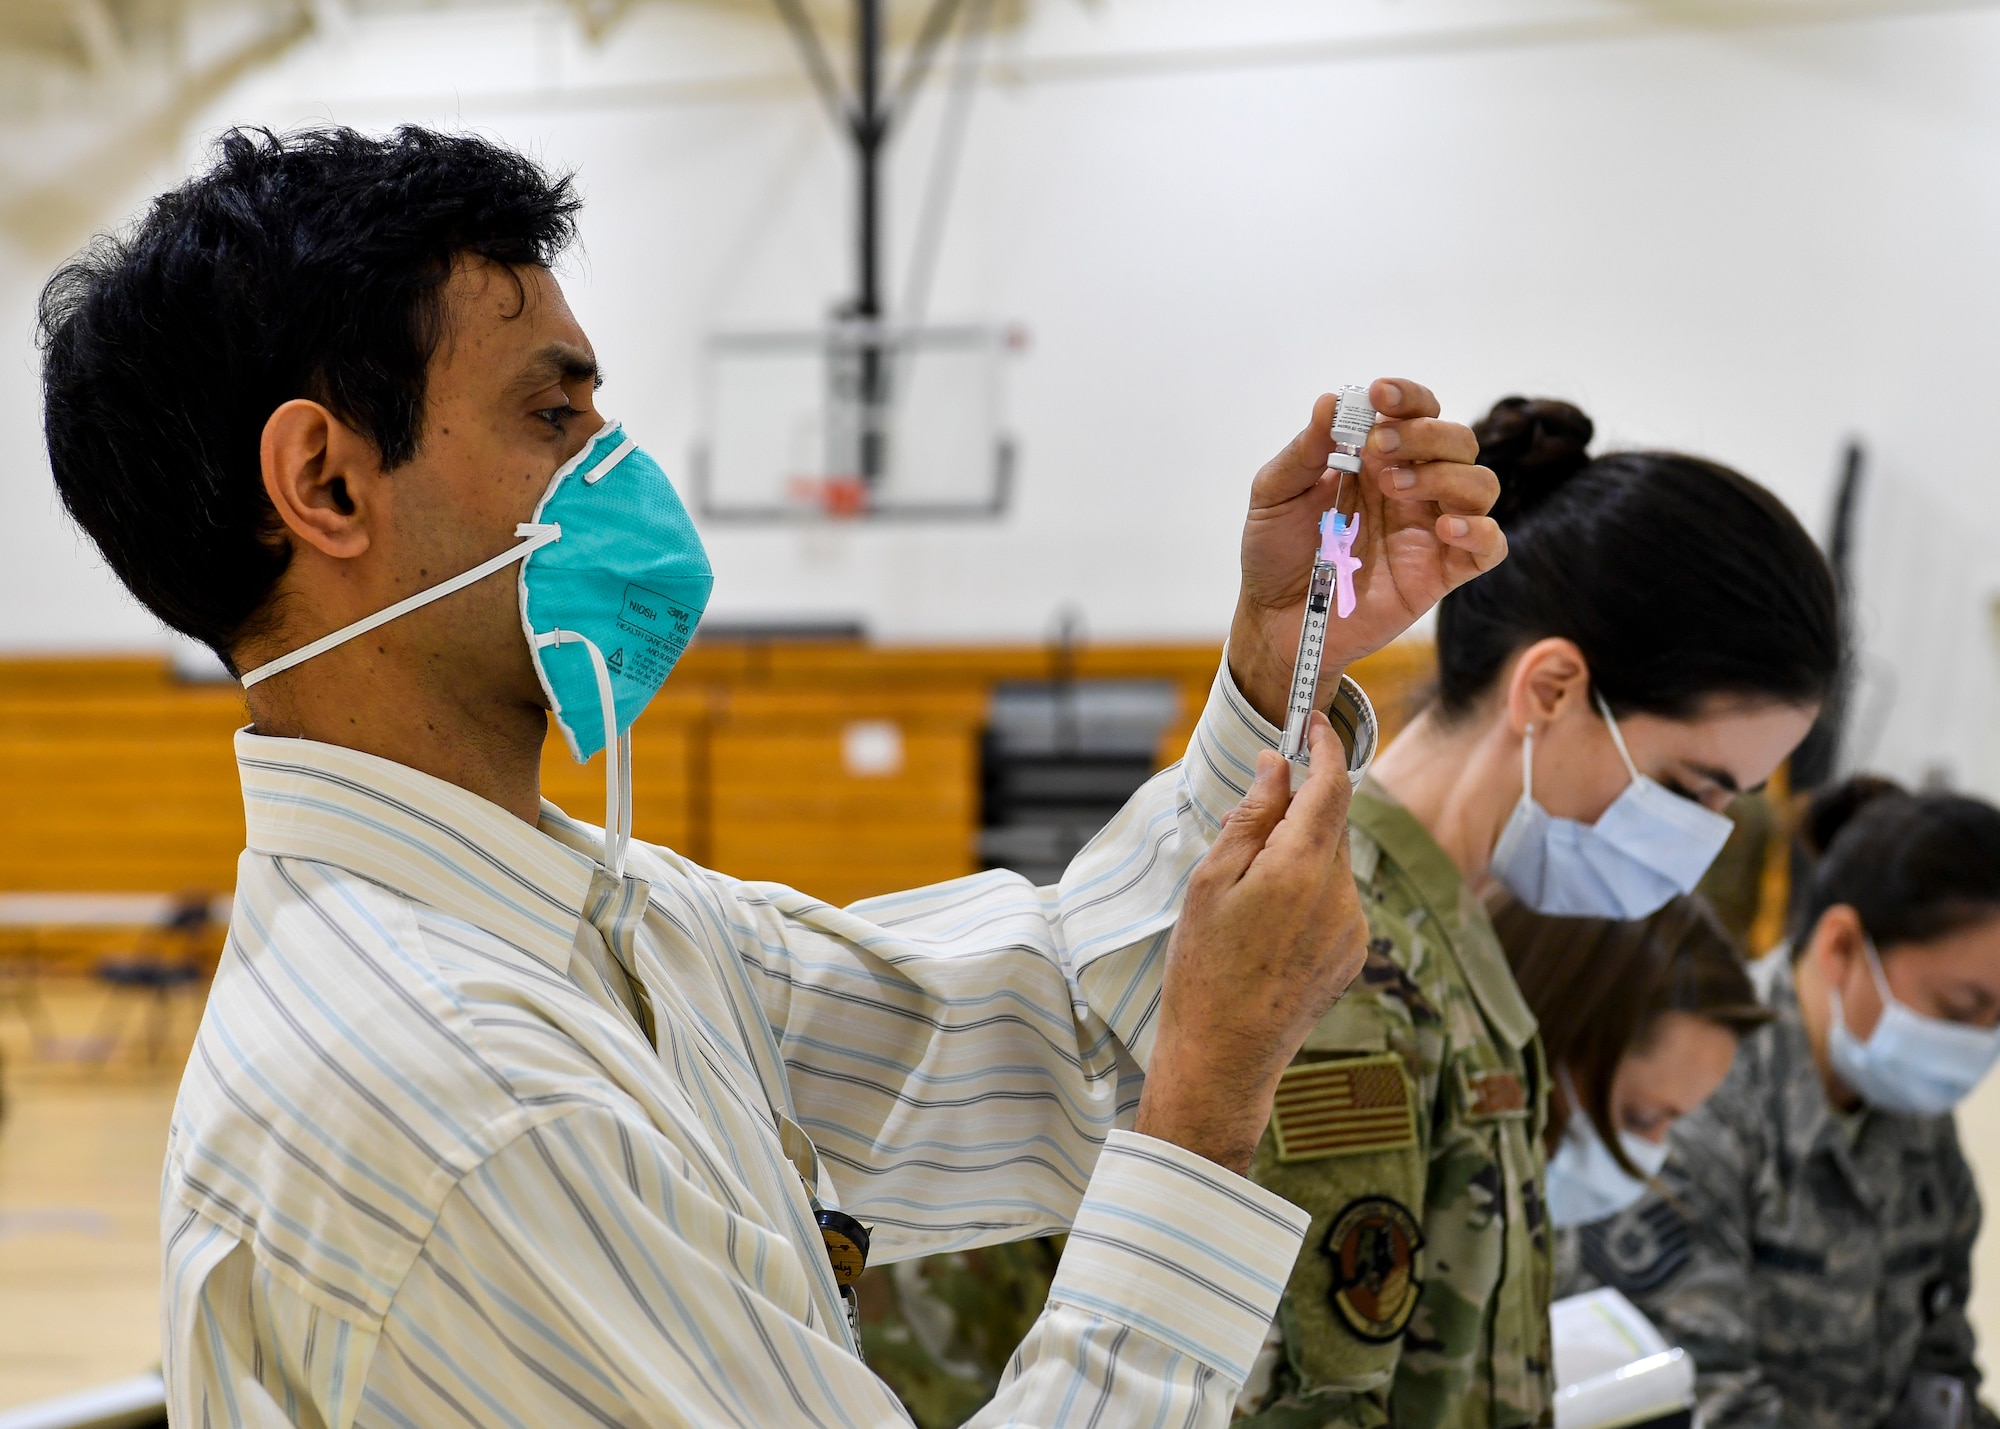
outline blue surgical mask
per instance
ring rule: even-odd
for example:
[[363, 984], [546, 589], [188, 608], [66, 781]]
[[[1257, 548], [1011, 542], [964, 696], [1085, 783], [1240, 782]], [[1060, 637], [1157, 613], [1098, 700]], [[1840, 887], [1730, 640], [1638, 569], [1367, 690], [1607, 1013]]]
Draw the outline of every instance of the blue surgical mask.
[[1620, 1131], [1619, 1144], [1627, 1159], [1645, 1175], [1637, 1179], [1618, 1164], [1571, 1090], [1569, 1096], [1573, 1110], [1562, 1141], [1547, 1167], [1547, 1201], [1551, 1222], [1558, 1227], [1581, 1225], [1613, 1216], [1637, 1201], [1665, 1165], [1668, 1151], [1665, 1141], [1651, 1142], [1628, 1131]]
[[1893, 998], [1872, 940], [1864, 942], [1865, 956], [1882, 1002], [1882, 1016], [1866, 1040], [1856, 1038], [1846, 1025], [1838, 991], [1830, 989], [1829, 1059], [1837, 1076], [1873, 1107], [1915, 1116], [1944, 1115], [1967, 1096], [2000, 1057], [2000, 1028], [1986, 1029], [1919, 1014]]
[[1543, 914], [1635, 920], [1657, 911], [1675, 895], [1692, 891], [1727, 841], [1733, 827], [1731, 820], [1673, 792], [1636, 770], [1615, 720], [1600, 694], [1596, 702], [1631, 778], [1624, 790], [1594, 825], [1552, 815], [1533, 798], [1533, 728], [1528, 730], [1523, 747], [1523, 792], [1491, 856], [1490, 871], [1528, 907]]
[[243, 674], [245, 689], [518, 562], [521, 620], [535, 666], [558, 727], [578, 763], [607, 748], [606, 865], [621, 876], [630, 830], [630, 729], [684, 651], [703, 612], [713, 584], [711, 568], [694, 525], [661, 467], [612, 421], [555, 473], [531, 520], [516, 527], [518, 544], [461, 574]]

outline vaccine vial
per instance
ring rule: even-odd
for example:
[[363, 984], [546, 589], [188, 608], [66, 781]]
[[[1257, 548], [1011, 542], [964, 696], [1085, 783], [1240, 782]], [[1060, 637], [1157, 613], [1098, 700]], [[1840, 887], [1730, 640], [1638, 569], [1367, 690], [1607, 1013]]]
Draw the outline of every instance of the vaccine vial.
[[1336, 411], [1331, 429], [1333, 451], [1328, 460], [1329, 468], [1357, 475], [1361, 469], [1361, 451], [1378, 416], [1369, 401], [1367, 388], [1359, 386], [1346, 386], [1338, 390]]

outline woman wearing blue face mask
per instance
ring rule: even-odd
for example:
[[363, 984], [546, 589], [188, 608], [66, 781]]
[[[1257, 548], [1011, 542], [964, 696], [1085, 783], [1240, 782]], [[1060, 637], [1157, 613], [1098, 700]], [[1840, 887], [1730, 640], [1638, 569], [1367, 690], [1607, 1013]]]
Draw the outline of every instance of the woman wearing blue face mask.
[[1741, 1039], [1773, 1019], [1771, 1010], [1760, 1005], [1739, 947], [1702, 896], [1681, 894], [1644, 920], [1554, 917], [1533, 912], [1502, 890], [1489, 901], [1491, 916], [1522, 994], [1536, 1017], [1553, 1083], [1543, 1145], [1548, 1154], [1547, 1207], [1557, 1234], [1557, 1296], [1567, 1293], [1575, 1257], [1575, 1236], [1561, 1233], [1614, 1214], [1640, 1199], [1666, 1159], [1668, 1132], [1717, 1090], [1732, 1066]]
[[1542, 914], [1640, 919], [1695, 885], [1731, 830], [1721, 810], [1740, 791], [1760, 786], [1805, 734], [1839, 671], [1841, 647], [1832, 577], [1816, 546], [1776, 497], [1734, 471], [1696, 458], [1656, 452], [1587, 456], [1591, 422], [1568, 403], [1506, 399], [1475, 429], [1503, 491], [1493, 511], [1509, 538], [1508, 560], [1439, 603], [1437, 697], [1380, 757], [1350, 807], [1351, 854], [1373, 940], [1365, 970], [1289, 1068], [1251, 1175], [1315, 1217], [1280, 1313], [1239, 1403], [1258, 1429], [1546, 1423], [1553, 1393], [1548, 1318], [1552, 1271], [1541, 1140], [1552, 1082], [1535, 1023], [1478, 895], [1496, 881]]
[[1773, 1026], [1749, 1040], [1723, 1089], [1676, 1127], [1658, 1193], [1581, 1234], [1584, 1271], [1625, 1291], [1696, 1358], [1704, 1420], [1713, 1429], [2000, 1425], [1974, 1398], [1979, 1380], [1965, 1305], [1981, 1207], [1949, 1113], [2000, 1057], [2000, 811], [1978, 800], [1945, 794], [1910, 795], [1883, 780], [1854, 779], [1819, 796], [1809, 810], [1802, 837], [1817, 857], [1789, 956], [1768, 959]]

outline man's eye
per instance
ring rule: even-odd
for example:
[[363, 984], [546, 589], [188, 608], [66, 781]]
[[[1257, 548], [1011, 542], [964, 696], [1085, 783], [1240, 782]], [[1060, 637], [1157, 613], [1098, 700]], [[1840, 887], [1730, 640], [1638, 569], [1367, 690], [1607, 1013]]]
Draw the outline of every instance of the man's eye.
[[534, 415], [547, 423], [555, 430], [562, 431], [564, 422], [568, 419], [582, 415], [580, 411], [567, 403], [558, 406], [536, 410]]
[[1724, 811], [1734, 796], [1725, 791], [1710, 785], [1698, 791], [1677, 779], [1669, 777], [1660, 781], [1663, 787], [1677, 796], [1716, 812]]
[[1944, 1019], [1954, 1022], [1978, 1026], [1988, 1024], [1992, 1016], [1992, 1004], [1989, 998], [1978, 990], [1961, 990], [1941, 996], [1939, 1010]]

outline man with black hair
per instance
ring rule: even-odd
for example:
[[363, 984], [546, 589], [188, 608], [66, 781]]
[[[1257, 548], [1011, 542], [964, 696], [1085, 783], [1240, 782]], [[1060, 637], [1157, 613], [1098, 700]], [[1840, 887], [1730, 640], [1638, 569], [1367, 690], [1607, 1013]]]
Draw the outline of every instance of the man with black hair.
[[[1343, 829], [1350, 774], [1373, 738], [1364, 695], [1345, 681], [1335, 702], [1356, 757], [1316, 717], [1312, 774], [1295, 795], [1275, 746], [1320, 511], [1332, 400], [1255, 482], [1231, 652], [1183, 764], [1156, 777], [1052, 891], [997, 872], [839, 910], [783, 887], [740, 883], [633, 840], [615, 782], [603, 831], [540, 801], [537, 770], [552, 715], [574, 752], [629, 767], [629, 728], [698, 620], [710, 579], [697, 536], [656, 463], [596, 410], [597, 359], [552, 273], [579, 208], [570, 183], [485, 140], [406, 129], [384, 139], [330, 130], [226, 134], [215, 165], [59, 272], [42, 301], [46, 434], [59, 493], [123, 582], [166, 623], [210, 644], [244, 679], [253, 725], [237, 737], [248, 830], [227, 949], [179, 1096], [163, 1185], [165, 1363], [173, 1418], [191, 1424], [878, 1424], [902, 1422], [895, 1400], [855, 1357], [845, 1284], [872, 1237], [878, 1260], [1073, 1229], [1049, 1303], [980, 1424], [1222, 1423], [1277, 1304], [1305, 1218], [1243, 1178], [1281, 1071], [1364, 954]], [[1469, 431], [1441, 421], [1429, 392], [1406, 381], [1374, 385], [1383, 418], [1360, 484], [1367, 566], [1329, 667], [1372, 650], [1504, 551]]]

